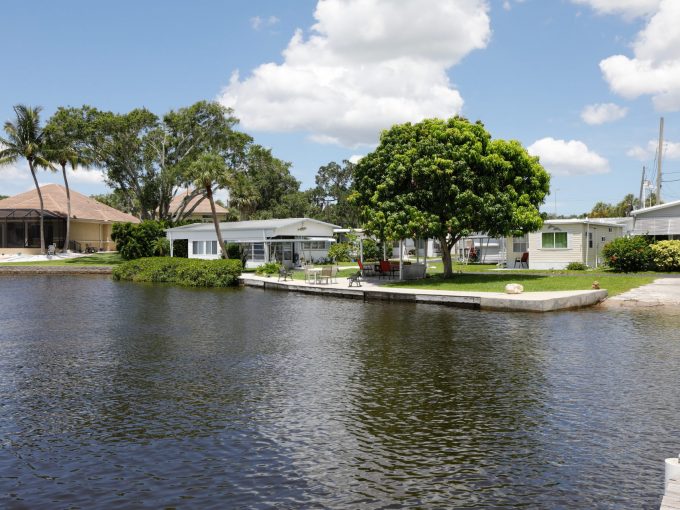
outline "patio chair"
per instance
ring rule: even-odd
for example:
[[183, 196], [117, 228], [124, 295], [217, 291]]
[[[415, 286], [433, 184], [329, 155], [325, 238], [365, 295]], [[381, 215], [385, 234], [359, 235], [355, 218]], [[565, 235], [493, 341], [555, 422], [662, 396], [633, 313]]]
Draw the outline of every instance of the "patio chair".
[[364, 264], [359, 260], [357, 261], [361, 274], [362, 277], [371, 276], [375, 273], [373, 266], [369, 265], [370, 266], [364, 266]]
[[392, 265], [389, 261], [381, 260], [378, 267], [379, 277], [380, 279], [384, 276], [388, 276], [392, 278], [394, 274], [394, 270]]
[[347, 277], [348, 282], [348, 286], [351, 287], [355, 285], [359, 287], [361, 287], [362, 276], [362, 272], [361, 271], [357, 271], [357, 272]]
[[320, 274], [318, 278], [320, 283], [324, 283], [324, 278], [327, 284], [331, 282], [332, 274], [332, 267], [328, 266], [324, 266], [322, 269]]
[[525, 252], [519, 257], [515, 258], [514, 265], [513, 267], [516, 267], [518, 263], [520, 264], [520, 268], [525, 267], [528, 269], [529, 252]]
[[56, 253], [56, 245], [54, 244], [49, 244], [47, 250], [47, 255], [50, 256], [54, 256]]
[[331, 266], [331, 275], [330, 277], [331, 283], [337, 283], [337, 275], [339, 270], [338, 266]]
[[282, 278], [285, 283], [286, 279], [288, 279], [293, 280], [293, 271], [285, 268], [286, 267], [282, 267], [279, 271], [279, 274], [278, 281], [281, 281]]

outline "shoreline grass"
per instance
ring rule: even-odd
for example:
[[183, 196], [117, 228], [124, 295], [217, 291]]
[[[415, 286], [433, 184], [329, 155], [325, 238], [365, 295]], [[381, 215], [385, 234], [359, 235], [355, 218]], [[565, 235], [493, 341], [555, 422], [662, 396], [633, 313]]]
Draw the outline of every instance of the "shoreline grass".
[[590, 290], [594, 281], [599, 281], [600, 288], [608, 290], [609, 296], [617, 295], [637, 287], [652, 283], [659, 275], [632, 275], [583, 273], [579, 274], [531, 274], [515, 272], [511, 274], [504, 273], [496, 274], [479, 274], [459, 273], [448, 279], [444, 279], [441, 275], [432, 275], [427, 279], [410, 282], [395, 282], [386, 284], [391, 287], [454, 291], [487, 292], [504, 292], [505, 285], [509, 283], [518, 283], [523, 285], [525, 292], [562, 291], [579, 290]]
[[0, 263], [0, 267], [7, 266], [115, 266], [125, 262], [118, 253], [101, 253], [85, 256], [66, 259], [58, 259], [46, 261], [11, 262]]

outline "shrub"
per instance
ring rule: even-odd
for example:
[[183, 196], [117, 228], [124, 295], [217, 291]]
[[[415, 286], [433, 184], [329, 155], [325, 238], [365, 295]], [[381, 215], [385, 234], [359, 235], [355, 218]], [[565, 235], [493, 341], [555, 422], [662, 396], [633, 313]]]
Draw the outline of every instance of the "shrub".
[[588, 266], [587, 265], [580, 262], [572, 262], [567, 265], [566, 269], [568, 270], [575, 271], [580, 271], [587, 270]]
[[116, 266], [113, 271], [113, 279], [140, 282], [158, 282], [178, 284], [183, 286], [204, 287], [224, 287], [237, 285], [238, 277], [241, 273], [242, 267], [239, 260], [211, 260], [159, 257], [134, 259]]
[[670, 240], [668, 241], [661, 241], [651, 246], [654, 263], [658, 270], [663, 271], [680, 271], [680, 241], [676, 240]]
[[635, 236], [624, 238], [618, 238], [606, 244], [602, 251], [606, 264], [614, 270], [620, 272], [631, 272], [648, 270], [654, 268], [653, 255], [651, 247], [651, 240], [643, 236]]
[[281, 268], [280, 264], [276, 262], [268, 262], [256, 268], [256, 275], [268, 275], [277, 274]]
[[381, 260], [381, 253], [379, 245], [374, 240], [370, 239], [363, 239], [363, 256], [364, 260], [368, 261]]
[[162, 237], [155, 240], [153, 245], [154, 249], [154, 255], [162, 257], [165, 256], [169, 256], [170, 252], [170, 240], [166, 237]]
[[156, 254], [157, 240], [165, 237], [165, 223], [152, 220], [147, 220], [138, 224], [126, 223], [113, 223], [111, 237], [116, 242], [116, 246], [122, 258], [126, 260], [131, 260], [144, 257], [151, 257]]
[[351, 260], [351, 256], [352, 246], [348, 243], [336, 243], [331, 245], [328, 251], [328, 258], [329, 258], [337, 262], [346, 262]]

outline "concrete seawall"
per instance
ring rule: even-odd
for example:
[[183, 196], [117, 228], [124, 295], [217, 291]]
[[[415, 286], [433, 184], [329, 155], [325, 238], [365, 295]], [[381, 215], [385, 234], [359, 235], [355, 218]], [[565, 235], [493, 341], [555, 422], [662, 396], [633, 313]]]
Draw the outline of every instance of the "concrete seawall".
[[334, 284], [311, 284], [299, 281], [277, 281], [276, 279], [248, 275], [239, 278], [242, 285], [272, 290], [304, 293], [370, 301], [376, 300], [409, 302], [427, 304], [434, 304], [468, 309], [531, 312], [545, 312], [580, 308], [594, 305], [607, 298], [607, 290], [540, 292], [511, 295], [502, 293], [437, 291], [421, 289], [389, 288], [366, 282], [360, 287], [347, 287], [343, 278]]

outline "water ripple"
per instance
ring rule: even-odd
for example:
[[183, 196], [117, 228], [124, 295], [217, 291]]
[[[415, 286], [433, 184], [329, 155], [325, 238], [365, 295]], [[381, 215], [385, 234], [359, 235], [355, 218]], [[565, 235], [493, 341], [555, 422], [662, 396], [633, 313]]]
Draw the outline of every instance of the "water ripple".
[[657, 310], [564, 312], [544, 315], [488, 313], [423, 305], [367, 303], [255, 290], [195, 290], [111, 282], [105, 277], [1, 277], [0, 283], [0, 506], [14, 508], [166, 507], [199, 508], [654, 508], [662, 493], [663, 459], [680, 451], [680, 436], [674, 410], [680, 397], [675, 381], [680, 359], [680, 318]]

